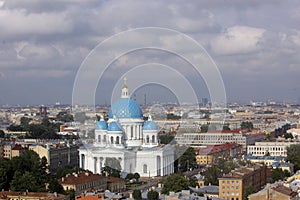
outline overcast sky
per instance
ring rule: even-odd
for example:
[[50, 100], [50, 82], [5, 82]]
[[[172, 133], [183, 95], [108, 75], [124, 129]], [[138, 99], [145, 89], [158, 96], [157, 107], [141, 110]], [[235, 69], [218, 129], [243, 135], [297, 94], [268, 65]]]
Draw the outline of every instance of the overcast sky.
[[[263, 1], [259, 0], [243, 1], [238, 0], [174, 1], [143, 1], [139, 0], [109, 1], [92, 0], [88, 1], [76, 0], [7, 0], [0, 2], [0, 104], [20, 105], [53, 104], [58, 101], [62, 103], [72, 103], [72, 90], [77, 71], [88, 54], [103, 40], [119, 32], [142, 27], [160, 27], [173, 29], [188, 35], [203, 45], [220, 70], [225, 86], [228, 101], [247, 102], [251, 100], [263, 101], [270, 99], [281, 101], [300, 102], [300, 1], [296, 0], [287, 1], [277, 0]], [[109, 102], [111, 95], [110, 91], [115, 83], [116, 77], [108, 71], [101, 90], [97, 92], [97, 103], [102, 104]], [[142, 99], [145, 92], [150, 100], [166, 100], [166, 89], [145, 87], [135, 92], [138, 98]], [[127, 68], [130, 63], [127, 59], [143, 59], [147, 57], [164, 57], [163, 53], [144, 51], [131, 56], [120, 58], [117, 67], [123, 68], [121, 64], [126, 60]], [[199, 98], [208, 96], [205, 86], [199, 84], [199, 88], [195, 90]], [[186, 73], [186, 78], [192, 82], [194, 77]], [[168, 65], [172, 66], [178, 59], [174, 58]], [[140, 60], [139, 64], [144, 62]]]

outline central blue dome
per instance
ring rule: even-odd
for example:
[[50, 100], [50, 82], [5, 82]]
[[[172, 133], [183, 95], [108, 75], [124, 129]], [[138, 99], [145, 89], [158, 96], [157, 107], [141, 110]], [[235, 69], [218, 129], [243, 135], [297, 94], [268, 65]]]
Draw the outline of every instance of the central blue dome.
[[118, 118], [143, 118], [142, 110], [136, 101], [130, 98], [119, 98], [111, 107], [109, 113], [109, 118], [113, 118], [114, 116], [114, 115]]

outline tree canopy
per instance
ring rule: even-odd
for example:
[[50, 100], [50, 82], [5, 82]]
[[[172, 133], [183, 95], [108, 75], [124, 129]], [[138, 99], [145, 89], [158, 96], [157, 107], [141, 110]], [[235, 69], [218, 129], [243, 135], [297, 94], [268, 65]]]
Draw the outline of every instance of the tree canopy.
[[158, 200], [159, 198], [159, 193], [158, 192], [154, 190], [150, 190], [147, 194], [147, 199], [150, 200]]
[[169, 194], [170, 190], [171, 191], [177, 192], [183, 190], [188, 189], [189, 184], [188, 180], [187, 180], [181, 175], [177, 173], [173, 174], [172, 174], [165, 179], [163, 181], [164, 186], [162, 190], [162, 193], [165, 194]]
[[140, 190], [135, 189], [135, 191], [134, 189], [132, 194], [134, 199], [137, 200], [142, 200], [142, 195]]
[[294, 163], [294, 170], [296, 171], [300, 169], [300, 144], [294, 144], [287, 148], [287, 161], [290, 161], [293, 165]]
[[240, 126], [242, 128], [240, 129], [252, 130], [253, 128], [253, 123], [249, 121], [244, 121], [246, 122], [242, 122]]
[[[179, 149], [178, 153], [182, 152], [182, 150], [185, 150], [183, 154], [179, 157], [178, 162], [179, 160], [179, 170], [183, 172], [183, 171], [187, 171], [191, 168], [196, 164], [196, 154], [194, 148], [190, 147], [189, 146], [186, 150], [184, 146], [184, 149]], [[181, 148], [180, 146], [179, 148]]]

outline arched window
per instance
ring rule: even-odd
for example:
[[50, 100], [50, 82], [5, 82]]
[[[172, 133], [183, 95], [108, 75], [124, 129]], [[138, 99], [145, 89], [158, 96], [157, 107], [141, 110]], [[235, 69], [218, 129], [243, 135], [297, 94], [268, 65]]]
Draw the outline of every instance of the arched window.
[[155, 136], [153, 134], [152, 139], [152, 143], [155, 143]]
[[101, 142], [101, 135], [98, 135], [98, 142]]
[[116, 139], [116, 144], [119, 144], [119, 136], [117, 136]]
[[146, 138], [146, 142], [148, 145], [149, 141], [149, 135], [147, 135]]
[[131, 126], [131, 140], [133, 137], [133, 126]]
[[106, 135], [104, 135], [103, 140], [103, 142], [106, 142]]
[[113, 141], [113, 136], [111, 136], [111, 144], [115, 143]]
[[147, 173], [148, 172], [147, 169], [147, 165], [145, 163], [143, 166], [143, 173]]

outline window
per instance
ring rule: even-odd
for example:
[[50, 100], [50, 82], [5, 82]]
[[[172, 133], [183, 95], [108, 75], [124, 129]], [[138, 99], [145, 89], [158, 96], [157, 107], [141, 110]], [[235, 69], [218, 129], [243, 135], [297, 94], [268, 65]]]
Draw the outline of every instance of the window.
[[153, 134], [152, 139], [152, 143], [155, 143], [155, 136]]
[[117, 136], [116, 139], [116, 144], [119, 144], [119, 136]]
[[111, 144], [115, 143], [113, 141], [113, 136], [111, 136]]
[[143, 166], [143, 173], [147, 173], [147, 165], [145, 163]]
[[146, 143], [149, 143], [149, 136], [147, 134], [146, 139]]
[[98, 142], [101, 142], [101, 135], [98, 135]]

